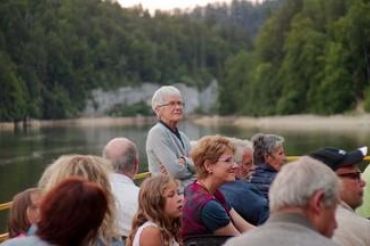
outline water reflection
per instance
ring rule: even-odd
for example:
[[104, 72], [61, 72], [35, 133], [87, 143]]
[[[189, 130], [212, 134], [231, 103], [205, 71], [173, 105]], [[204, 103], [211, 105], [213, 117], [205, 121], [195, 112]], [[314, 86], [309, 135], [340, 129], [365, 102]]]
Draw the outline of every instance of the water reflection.
[[[24, 132], [0, 132], [0, 203], [10, 200], [14, 194], [24, 189], [32, 186], [36, 186], [39, 178], [46, 165], [50, 163], [62, 154], [67, 154], [76, 153], [101, 155], [101, 151], [103, 147], [111, 138], [122, 136], [126, 137], [135, 141], [140, 152], [141, 160], [141, 171], [146, 170], [145, 143], [146, 135], [151, 125], [138, 125], [140, 126], [86, 127], [66, 127], [34, 129]], [[276, 133], [285, 137], [286, 141], [285, 146], [288, 155], [299, 155], [310, 152], [322, 146], [332, 146], [339, 147], [350, 150], [365, 145], [370, 146], [370, 132], [364, 132], [359, 130], [353, 129], [353, 131], [302, 131], [298, 132], [280, 130], [276, 131], [272, 130], [264, 130], [264, 132]], [[260, 130], [257, 129], [242, 129], [231, 126], [217, 126], [209, 127], [199, 126], [189, 122], [186, 122], [179, 126], [191, 139], [197, 139], [205, 135], [217, 133], [240, 138], [249, 138]], [[4, 215], [0, 215], [0, 232], [4, 231], [1, 221]]]

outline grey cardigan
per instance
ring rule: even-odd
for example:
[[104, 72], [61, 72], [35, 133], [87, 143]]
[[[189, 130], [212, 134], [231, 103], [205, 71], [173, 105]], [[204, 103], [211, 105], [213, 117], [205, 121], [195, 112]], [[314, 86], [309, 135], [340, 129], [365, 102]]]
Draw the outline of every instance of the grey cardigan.
[[[179, 131], [180, 136], [182, 141], [169, 129], [164, 125], [159, 122], [149, 130], [146, 141], [146, 152], [148, 160], [148, 167], [153, 176], [160, 173], [160, 166], [163, 165], [168, 173], [177, 179], [181, 181], [183, 188], [193, 180], [194, 168], [194, 164], [190, 156], [190, 141], [183, 132]], [[180, 164], [178, 161], [179, 158], [183, 158], [185, 162], [185, 165]]]

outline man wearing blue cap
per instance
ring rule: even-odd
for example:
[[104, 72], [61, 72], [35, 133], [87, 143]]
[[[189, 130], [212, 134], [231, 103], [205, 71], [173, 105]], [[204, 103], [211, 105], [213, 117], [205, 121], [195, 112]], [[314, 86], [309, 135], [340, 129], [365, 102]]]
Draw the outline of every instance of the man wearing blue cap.
[[361, 177], [361, 172], [359, 169], [358, 165], [367, 154], [367, 147], [360, 148], [354, 151], [348, 152], [344, 150], [330, 147], [326, 147], [317, 150], [310, 154], [310, 156], [322, 162], [331, 168], [341, 180], [341, 189], [340, 194], [341, 202], [336, 212], [336, 217], [338, 226], [332, 239], [341, 245], [354, 245], [358, 246], [363, 245], [370, 245], [370, 221], [356, 214], [354, 210], [362, 204], [363, 200], [363, 190], [366, 183]]

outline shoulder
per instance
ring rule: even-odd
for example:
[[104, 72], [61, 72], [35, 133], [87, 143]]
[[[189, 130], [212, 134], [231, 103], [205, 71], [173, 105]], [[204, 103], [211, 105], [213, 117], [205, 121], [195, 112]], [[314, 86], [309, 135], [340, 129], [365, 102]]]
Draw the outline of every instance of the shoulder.
[[147, 141], [152, 141], [150, 140], [157, 142], [158, 140], [157, 138], [168, 134], [169, 130], [160, 123], [156, 123], [148, 132], [147, 137]]
[[168, 129], [165, 127], [160, 123], [156, 123], [149, 131], [149, 134], [152, 134], [160, 132], [164, 132]]
[[15, 238], [8, 240], [1, 244], [3, 246], [16, 246], [20, 245], [37, 246], [47, 246], [51, 245], [44, 241], [39, 238], [40, 237], [34, 236], [28, 236], [26, 237], [21, 237]]
[[160, 229], [154, 224], [150, 224], [144, 227], [141, 233], [140, 240], [140, 245], [144, 245], [142, 246], [149, 245], [157, 245], [156, 242], [158, 242], [158, 245], [161, 245], [162, 238]]
[[251, 246], [278, 245], [293, 245], [308, 246], [315, 245], [328, 246], [332, 246], [336, 245], [333, 241], [326, 238], [314, 231], [303, 226], [295, 224], [282, 222], [276, 223], [268, 223], [267, 223], [248, 232], [239, 237], [234, 238], [228, 241], [224, 246], [238, 246], [247, 245]]

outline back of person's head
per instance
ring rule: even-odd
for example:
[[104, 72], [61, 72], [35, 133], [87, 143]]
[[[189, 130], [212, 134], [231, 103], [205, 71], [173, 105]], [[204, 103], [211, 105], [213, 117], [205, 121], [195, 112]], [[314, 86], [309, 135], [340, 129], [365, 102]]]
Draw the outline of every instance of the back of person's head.
[[130, 140], [126, 138], [114, 138], [107, 143], [103, 150], [103, 157], [111, 162], [114, 171], [118, 173], [126, 173], [133, 172], [134, 168], [136, 170], [138, 159], [138, 152], [135, 144]]
[[128, 238], [127, 245], [132, 245], [133, 240], [138, 228], [147, 221], [151, 221], [155, 223], [160, 226], [162, 232], [162, 236], [164, 240], [164, 245], [168, 245], [169, 239], [173, 237], [178, 240], [179, 236], [180, 226], [180, 218], [174, 219], [164, 213], [166, 201], [165, 190], [175, 184], [177, 187], [178, 185], [177, 181], [170, 176], [161, 174], [153, 177], [148, 178], [144, 180], [140, 187], [139, 198], [139, 205], [138, 210], [133, 220], [132, 229]]
[[211, 136], [207, 136], [203, 137], [197, 141], [197, 143], [191, 151], [191, 156], [193, 160], [196, 170], [197, 177], [200, 179], [207, 177], [209, 174], [205, 166], [205, 163], [208, 162], [212, 164], [216, 163], [223, 153], [224, 154], [227, 150], [231, 150], [234, 154], [235, 148], [228, 138], [218, 135], [213, 135]]
[[15, 195], [13, 199], [9, 214], [8, 223], [8, 230], [10, 238], [16, 237], [23, 234], [26, 234], [30, 227], [32, 223], [36, 223], [39, 219], [33, 217], [38, 217], [38, 201], [40, 194], [40, 190], [36, 188], [29, 188]]
[[97, 156], [85, 155], [78, 155], [64, 155], [60, 157], [54, 162], [46, 168], [39, 182], [39, 186], [44, 193], [52, 189], [66, 178], [75, 177], [80, 177], [97, 184], [103, 189], [106, 194], [108, 201], [108, 208], [102, 225], [100, 229], [100, 239], [104, 241], [110, 240], [118, 235], [115, 223], [115, 205], [108, 176], [110, 171], [110, 163], [103, 158]]
[[272, 155], [275, 150], [280, 146], [282, 146], [284, 142], [284, 138], [283, 137], [278, 135], [272, 134], [270, 134], [258, 133], [253, 136], [252, 136], [251, 140], [253, 144], [253, 158], [254, 164], [258, 165], [258, 164], [267, 162], [266, 161], [266, 156]]
[[172, 86], [163, 86], [161, 87], [155, 91], [153, 95], [151, 104], [153, 112], [156, 112], [156, 108], [159, 106], [164, 104], [168, 102], [166, 101], [169, 96], [178, 96], [182, 97], [181, 94], [181, 93], [176, 87]]
[[41, 177], [39, 181], [39, 186], [43, 191], [47, 191], [56, 186], [60, 182], [66, 178], [73, 176], [77, 176], [82, 177], [90, 181], [100, 184], [103, 188], [110, 189], [110, 185], [109, 183], [108, 176], [110, 165], [108, 161], [98, 156], [72, 154], [74, 155], [62, 155], [55, 161], [46, 168]]
[[79, 178], [68, 178], [60, 183], [46, 194], [42, 201], [40, 208], [40, 221], [38, 225], [37, 235], [42, 239], [52, 244], [62, 246], [87, 244], [96, 238], [98, 229], [103, 220], [108, 207], [108, 201], [105, 193], [100, 186], [95, 183]]
[[308, 206], [309, 201], [314, 194], [319, 191], [323, 192], [323, 198], [322, 200], [327, 207], [329, 207], [337, 203], [339, 198], [339, 180], [335, 174], [331, 169], [319, 162], [309, 157], [305, 156], [284, 166], [277, 175], [270, 188], [269, 193], [270, 211], [273, 213], [285, 208], [294, 207], [304, 208]]

